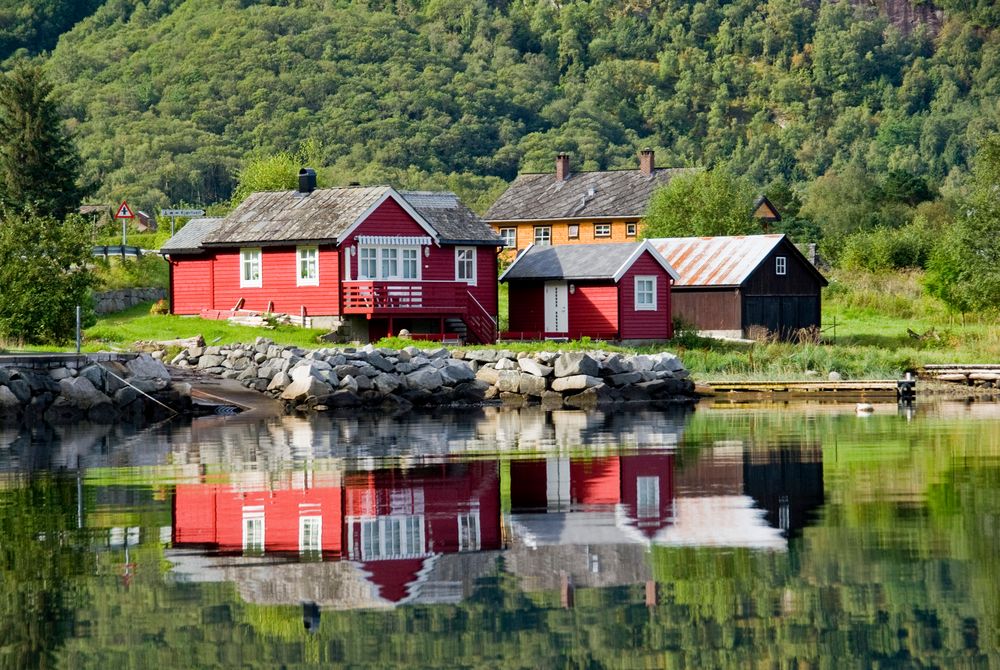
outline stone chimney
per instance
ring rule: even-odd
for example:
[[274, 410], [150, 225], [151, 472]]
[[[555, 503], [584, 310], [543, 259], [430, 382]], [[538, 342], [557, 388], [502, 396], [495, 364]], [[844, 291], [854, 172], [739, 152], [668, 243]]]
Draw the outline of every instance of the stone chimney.
[[639, 169], [642, 174], [647, 176], [651, 176], [655, 169], [655, 161], [653, 149], [646, 147], [641, 150], [640, 153]]
[[557, 181], [563, 181], [569, 178], [570, 172], [569, 154], [562, 152], [556, 156], [556, 177]]

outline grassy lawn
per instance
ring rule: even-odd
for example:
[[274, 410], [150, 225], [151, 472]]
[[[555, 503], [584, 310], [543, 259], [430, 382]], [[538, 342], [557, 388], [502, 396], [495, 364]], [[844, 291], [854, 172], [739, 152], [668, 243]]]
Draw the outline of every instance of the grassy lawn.
[[[795, 344], [778, 342], [740, 343], [711, 340], [683, 332], [667, 345], [636, 349], [596, 341], [503, 343], [496, 348], [530, 352], [556, 348], [567, 350], [603, 349], [630, 352], [672, 351], [680, 355], [687, 366], [698, 379], [801, 379], [809, 370], [824, 376], [835, 369], [847, 378], [897, 378], [905, 369], [929, 363], [1000, 363], [1000, 318], [996, 315], [959, 316], [949, 313], [940, 302], [922, 295], [919, 274], [865, 275], [856, 273], [842, 276], [834, 272], [823, 297], [823, 342], [818, 344]], [[97, 324], [85, 332], [84, 350], [128, 349], [137, 341], [184, 339], [201, 334], [208, 343], [250, 342], [262, 335], [277, 342], [306, 348], [321, 346], [316, 338], [325, 331], [283, 326], [271, 331], [188, 317], [149, 315], [149, 304], [100, 318]], [[404, 346], [437, 347], [438, 343], [388, 339], [377, 344], [396, 348]], [[501, 286], [501, 329], [506, 326], [507, 290]], [[907, 330], [920, 334], [934, 333], [923, 339], [914, 339]], [[51, 351], [53, 347], [30, 347], [26, 350]]]

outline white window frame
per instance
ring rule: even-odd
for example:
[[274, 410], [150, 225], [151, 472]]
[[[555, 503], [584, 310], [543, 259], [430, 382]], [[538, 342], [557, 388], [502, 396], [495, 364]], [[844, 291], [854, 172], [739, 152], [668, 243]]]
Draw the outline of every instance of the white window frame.
[[477, 264], [476, 247], [455, 247], [455, 281], [460, 282], [464, 282], [472, 286], [477, 285], [477, 277], [476, 266]]
[[244, 552], [250, 554], [263, 554], [265, 550], [265, 541], [266, 535], [265, 518], [263, 512], [244, 512], [242, 520], [242, 547]]
[[568, 224], [567, 229], [567, 239], [579, 239], [579, 224]]
[[480, 514], [478, 508], [474, 510], [457, 516], [458, 536], [458, 550], [461, 552], [472, 551], [478, 551], [481, 547]]
[[594, 238], [610, 238], [612, 233], [612, 223], [594, 223]]
[[[254, 248], [240, 248], [240, 288], [257, 288], [262, 287], [262, 251], [260, 247]], [[253, 277], [253, 269], [256, 268], [256, 277]]]
[[659, 477], [653, 476], [640, 476], [636, 478], [636, 516], [639, 518], [655, 518], [659, 516], [660, 496], [660, 482]]
[[423, 515], [391, 515], [363, 518], [357, 521], [360, 531], [360, 559], [364, 561], [419, 557], [426, 554], [425, 527]]
[[[420, 249], [416, 247], [406, 247], [401, 249], [400, 256], [400, 262], [402, 278], [416, 281], [420, 276]], [[408, 265], [412, 267], [412, 276], [408, 276]]]
[[322, 516], [299, 516], [299, 552], [305, 554], [316, 554], [322, 552]]
[[626, 222], [626, 236], [631, 237], [637, 236], [637, 230], [638, 224], [635, 222]]
[[775, 269], [776, 275], [782, 276], [787, 275], [787, 258], [784, 256], [777, 256], [775, 259]]
[[[422, 272], [421, 255], [421, 248], [417, 246], [394, 246], [364, 245], [358, 247], [357, 255], [358, 261], [357, 280], [362, 281], [420, 281]], [[416, 277], [406, 277], [405, 267], [408, 261], [412, 262], [414, 258], [407, 259], [407, 252], [415, 253], [415, 261]], [[375, 267], [375, 276], [371, 276], [366, 266], [373, 263]], [[387, 274], [387, 270], [395, 267], [395, 274]]]
[[504, 227], [500, 229], [500, 236], [503, 240], [504, 244], [504, 248], [516, 248], [517, 244], [517, 227]]
[[552, 230], [551, 226], [535, 226], [533, 236], [534, 244], [542, 246], [552, 244]]
[[[303, 246], [297, 247], [296, 274], [296, 286], [319, 286], [319, 251], [317, 246]], [[303, 277], [303, 270], [306, 270], [307, 276]]]
[[[634, 277], [634, 307], [635, 311], [657, 311], [657, 277], [643, 275]], [[640, 302], [640, 295], [649, 295], [652, 302]], [[650, 282], [650, 287], [647, 291], [641, 286], [643, 282]]]

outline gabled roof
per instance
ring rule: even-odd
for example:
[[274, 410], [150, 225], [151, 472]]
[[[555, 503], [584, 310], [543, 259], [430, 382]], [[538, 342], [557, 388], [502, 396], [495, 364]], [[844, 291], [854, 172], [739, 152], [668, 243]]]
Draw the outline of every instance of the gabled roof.
[[214, 231], [204, 237], [203, 244], [214, 246], [241, 244], [268, 244], [329, 241], [341, 242], [366, 220], [367, 216], [385, 201], [391, 199], [401, 206], [431, 238], [440, 243], [458, 241], [473, 244], [501, 244], [499, 238], [485, 223], [458, 201], [452, 193], [412, 193], [405, 195], [388, 186], [317, 189], [307, 194], [291, 191], [254, 193], [221, 221]]
[[[675, 287], [696, 286], [733, 287], [742, 285], [776, 247], [782, 244], [787, 238], [782, 234], [718, 237], [659, 238], [648, 240], [680, 275]], [[790, 243], [786, 245], [818, 279], [823, 286], [828, 282], [803, 255]]]
[[208, 217], [191, 219], [160, 247], [161, 254], [171, 253], [175, 254], [190, 253], [199, 253], [203, 251], [202, 243], [205, 237], [213, 231], [223, 219]]
[[567, 245], [531, 245], [522, 252], [500, 277], [500, 281], [563, 279], [567, 280], [610, 279], [616, 282], [624, 275], [635, 261], [646, 251], [676, 280], [677, 273], [649, 242], [630, 243], [581, 244]]
[[515, 180], [482, 217], [488, 221], [523, 221], [615, 217], [638, 218], [645, 215], [649, 201], [656, 189], [667, 184], [675, 175], [696, 172], [695, 168], [654, 169], [652, 176], [637, 170], [625, 170], [571, 173], [567, 179], [558, 181], [552, 173], [519, 175]]
[[777, 209], [769, 200], [766, 196], [762, 195], [755, 200], [751, 209], [751, 213], [753, 217], [769, 222], [776, 222], [781, 221], [781, 216]]
[[439, 234], [441, 243], [460, 244], [491, 244], [500, 246], [504, 243], [488, 224], [464, 205], [455, 194], [448, 192], [404, 191], [400, 193], [406, 201], [430, 223]]

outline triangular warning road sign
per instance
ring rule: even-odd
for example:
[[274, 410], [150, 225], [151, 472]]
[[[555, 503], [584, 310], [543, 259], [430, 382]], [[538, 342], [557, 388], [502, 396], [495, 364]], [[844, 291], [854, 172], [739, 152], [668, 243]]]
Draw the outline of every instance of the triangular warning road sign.
[[134, 215], [127, 202], [128, 201], [123, 201], [120, 206], [115, 217], [119, 219], [130, 219], [134, 218]]

